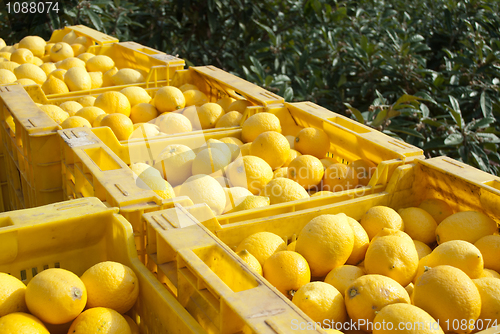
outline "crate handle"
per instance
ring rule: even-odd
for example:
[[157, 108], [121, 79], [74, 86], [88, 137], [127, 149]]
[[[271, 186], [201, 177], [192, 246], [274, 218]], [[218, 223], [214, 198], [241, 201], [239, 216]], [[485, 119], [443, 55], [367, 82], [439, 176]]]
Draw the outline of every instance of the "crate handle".
[[1, 227], [0, 232], [0, 263], [10, 263], [14, 261], [17, 257], [18, 253], [18, 230], [9, 230]]
[[95, 30], [83, 25], [74, 25], [76, 26], [71, 26], [64, 28], [67, 29], [72, 30], [79, 35], [82, 35], [91, 39], [97, 44], [100, 45], [120, 42], [117, 38], [110, 36], [96, 30]]

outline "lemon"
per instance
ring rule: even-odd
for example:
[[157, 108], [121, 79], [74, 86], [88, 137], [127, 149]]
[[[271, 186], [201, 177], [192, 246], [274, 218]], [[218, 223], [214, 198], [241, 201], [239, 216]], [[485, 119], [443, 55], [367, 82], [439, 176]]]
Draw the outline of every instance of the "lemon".
[[344, 297], [346, 289], [350, 285], [358, 278], [366, 274], [365, 273], [364, 270], [356, 266], [350, 265], [342, 265], [331, 270], [327, 275], [323, 281], [335, 287], [340, 293]]
[[297, 240], [293, 241], [289, 244], [287, 246], [287, 250], [291, 251], [295, 251], [296, 241]]
[[237, 253], [245, 249], [253, 255], [259, 262], [263, 266], [268, 258], [277, 252], [284, 251], [286, 250], [286, 243], [277, 235], [273, 233], [269, 232], [258, 232], [248, 236], [240, 242], [236, 250]]
[[[481, 312], [478, 319], [476, 323], [478, 329], [486, 329], [488, 325], [488, 321], [493, 327], [493, 323], [499, 324], [500, 320], [500, 279], [487, 277], [483, 278], [474, 279], [473, 282], [476, 286], [478, 290], [481, 297]], [[481, 326], [482, 328], [478, 327]]]
[[56, 69], [49, 73], [48, 77], [50, 77], [52, 76], [61, 80], [64, 80], [64, 76], [67, 71], [63, 69]]
[[[307, 223], [298, 235], [296, 246], [296, 251], [305, 257], [310, 266], [313, 277], [324, 277], [334, 268], [343, 265], [349, 257], [352, 251], [354, 243], [354, 233], [347, 220], [347, 216], [344, 214], [330, 215], [326, 214], [315, 217]], [[287, 180], [282, 177], [275, 180]]]
[[500, 272], [500, 236], [496, 235], [489, 235], [481, 238], [473, 244], [479, 249], [483, 257], [484, 261], [484, 267]]
[[38, 107], [43, 111], [53, 120], [58, 124], [60, 124], [66, 119], [69, 117], [69, 114], [63, 110], [59, 107], [54, 105], [42, 105]]
[[198, 87], [195, 85], [186, 83], [179, 87], [179, 89], [182, 93], [183, 92], [190, 90], [198, 90]]
[[99, 115], [106, 114], [103, 110], [99, 108], [94, 106], [89, 106], [91, 107], [84, 107], [77, 111], [75, 115], [75, 116], [79, 116], [84, 118], [91, 124], [93, 124], [95, 120]]
[[172, 144], [167, 146], [166, 146], [156, 159], [155, 161], [157, 161], [154, 166], [169, 183], [173, 185], [181, 184], [191, 176], [192, 166], [195, 159], [196, 155], [188, 146], [180, 144]]
[[257, 259], [249, 252], [245, 249], [241, 250], [242, 251], [237, 252], [237, 254], [244, 262], [248, 264], [248, 266], [254, 270], [260, 275], [264, 274], [263, 273], [262, 267]]
[[467, 328], [461, 328], [460, 332], [465, 333], [469, 333], [474, 327], [472, 322], [476, 321], [480, 315], [481, 309], [481, 297], [479, 292], [473, 281], [460, 269], [446, 265], [442, 265], [433, 268], [423, 273], [415, 284], [412, 297], [414, 305], [422, 309], [427, 312], [442, 325], [449, 324], [449, 328], [444, 327], [445, 332], [453, 332], [453, 321], [464, 322]]
[[364, 263], [365, 269], [368, 274], [380, 274], [392, 278], [403, 286], [409, 285], [416, 273], [419, 261], [418, 254], [414, 244], [409, 235], [402, 231], [388, 228], [383, 228], [371, 241], [366, 252]]
[[252, 143], [251, 142], [243, 144], [240, 148], [241, 155], [244, 156], [250, 155], [250, 148]]
[[77, 37], [78, 37], [74, 31], [72, 29], [71, 31], [65, 34], [62, 38], [62, 42], [64, 42], [68, 44], [70, 44], [74, 43]]
[[121, 93], [127, 97], [130, 103], [131, 107], [133, 107], [138, 104], [143, 103], [148, 103], [151, 101], [151, 97], [144, 88], [140, 87], [136, 87], [132, 86], [133, 87], [127, 87], [121, 90], [120, 93]]
[[432, 251], [430, 247], [426, 244], [422, 242], [417, 240], [413, 240], [416, 249], [418, 254], [419, 260], [423, 257], [431, 253]]
[[77, 334], [131, 334], [131, 329], [124, 317], [119, 313], [112, 309], [101, 307], [96, 307], [94, 308], [88, 309], [80, 314], [73, 322], [70, 327], [68, 333]]
[[482, 273], [480, 277], [480, 278], [485, 277], [491, 277], [500, 279], [500, 274], [494, 270], [485, 268]]
[[328, 152], [330, 147], [330, 140], [327, 134], [321, 129], [308, 127], [299, 131], [295, 139], [295, 143], [294, 148], [302, 154], [312, 155], [320, 159], [324, 158]]
[[333, 192], [327, 191], [318, 191], [311, 195], [311, 197], [322, 196], [330, 195], [334, 193]]
[[78, 116], [71, 116], [67, 118], [61, 123], [61, 127], [64, 129], [68, 129], [72, 128], [83, 127], [92, 128], [92, 126], [90, 122], [86, 119], [82, 117]]
[[404, 287], [394, 280], [386, 276], [375, 274], [370, 274], [359, 277], [351, 284], [347, 288], [345, 292], [345, 303], [348, 315], [363, 330], [368, 331], [368, 324], [373, 322], [376, 315], [381, 310], [387, 305], [401, 303], [410, 304], [410, 298]]
[[202, 203], [206, 203], [211, 209], [216, 216], [222, 214], [226, 204], [225, 193], [218, 181], [209, 175], [199, 174], [190, 177], [183, 183], [179, 192], [180, 196], [187, 196], [192, 200], [194, 204]]
[[281, 177], [283, 177], [287, 178], [288, 176], [288, 167], [282, 167], [273, 171], [273, 179]]
[[219, 119], [221, 118], [224, 112], [221, 106], [215, 103], [206, 103], [201, 106], [197, 108], [197, 113], [201, 128], [202, 129], [207, 129], [214, 128]]
[[158, 112], [156, 108], [152, 105], [148, 103], [139, 103], [132, 106], [130, 114], [130, 118], [134, 124], [139, 123], [145, 123], [150, 121], [154, 119], [158, 116]]
[[286, 178], [277, 178], [271, 180], [262, 190], [259, 195], [269, 197], [271, 205], [272, 204], [282, 203], [286, 202], [293, 201], [309, 197], [309, 194], [296, 182]]
[[86, 90], [90, 90], [92, 87], [92, 81], [89, 74], [84, 68], [78, 67], [71, 67], [64, 75], [64, 81], [67, 85], [70, 91]]
[[396, 229], [404, 231], [404, 224], [402, 219], [398, 213], [391, 208], [384, 206], [374, 206], [367, 211], [361, 218], [360, 223], [367, 233], [370, 239], [370, 240], [385, 227], [386, 228]]
[[223, 176], [216, 176], [215, 178], [223, 188], [228, 188], [232, 187], [232, 185], [229, 179]]
[[463, 240], [474, 243], [484, 236], [496, 233], [498, 229], [497, 225], [494, 220], [482, 213], [474, 211], [465, 211], [463, 212], [458, 212], [449, 216], [440, 223], [436, 229], [436, 241], [440, 244], [450, 240]]
[[359, 159], [352, 162], [351, 166], [354, 170], [356, 174], [358, 180], [358, 184], [362, 186], [367, 186], [372, 176], [376, 170], [377, 166], [372, 162], [364, 159]]
[[232, 152], [229, 148], [227, 144], [215, 139], [208, 139], [206, 145], [206, 147], [210, 148], [214, 148], [219, 150], [225, 154], [230, 162], [232, 157]]
[[[288, 141], [290, 145], [291, 149], [295, 148], [294, 147], [295, 139], [295, 137], [291, 135], [286, 135], [285, 137]], [[297, 152], [300, 154], [298, 151]]]
[[245, 156], [235, 160], [228, 168], [227, 175], [232, 184], [235, 186], [246, 188], [255, 195], [258, 195], [261, 190], [273, 179], [273, 172], [270, 166], [261, 158], [253, 156]]
[[438, 225], [446, 218], [454, 213], [450, 206], [444, 201], [439, 199], [426, 199], [420, 203], [419, 207], [431, 214], [435, 220]]
[[183, 93], [185, 100], [185, 105], [188, 106], [193, 106], [191, 105], [197, 106], [201, 106], [209, 101], [206, 95], [202, 92], [196, 89], [190, 89], [192, 90], [183, 91]]
[[91, 57], [86, 61], [85, 65], [88, 72], [100, 72], [104, 73], [110, 70], [115, 67], [115, 63], [114, 63], [113, 59], [108, 56], [104, 55], [96, 55]]
[[22, 48], [29, 49], [35, 57], [42, 57], [45, 53], [45, 47], [46, 43], [45, 40], [38, 36], [27, 36], [20, 40], [19, 44], [19, 48]]
[[50, 334], [46, 327], [44, 326], [43, 322], [34, 316], [33, 315], [21, 312], [15, 312], [0, 318], [0, 332], [3, 334]]
[[70, 45], [68, 43], [62, 42], [57, 42], [50, 50], [50, 58], [52, 62], [57, 62], [63, 60], [67, 58], [74, 57], [74, 52]]
[[130, 169], [139, 177], [141, 177], [144, 172], [144, 175], [149, 174], [153, 176], [161, 177], [160, 173], [151, 166], [145, 163], [134, 163], [130, 165]]
[[396, 304], [391, 304], [384, 307], [375, 315], [373, 326], [374, 330], [373, 331], [374, 334], [387, 334], [396, 332], [403, 334], [444, 334], [443, 330], [433, 317], [423, 310], [413, 305], [402, 303], [398, 303]]
[[44, 62], [43, 60], [37, 57], [33, 57], [32, 64], [33, 64], [40, 67]]
[[6, 44], [3, 38], [0, 38], [0, 49], [6, 46]]
[[87, 63], [87, 61], [91, 58], [95, 57], [97, 55], [95, 55], [91, 53], [82, 53], [76, 56], [80, 59]]
[[[302, 156], [302, 154], [301, 153], [297, 151], [292, 148], [292, 145], [290, 145], [291, 150], [290, 148], [290, 153], [288, 158], [282, 166], [283, 167], [287, 167], [290, 165], [291, 161], [300, 156]], [[288, 143], [290, 144], [290, 142]], [[322, 169], [324, 169], [323, 167]], [[286, 139], [286, 136], [285, 137]]]
[[63, 37], [67, 34], [66, 30], [64, 29], [53, 30], [51, 37], [49, 41], [50, 43], [54, 43], [61, 42]]
[[358, 185], [358, 181], [357, 176], [355, 170], [351, 167], [347, 165], [340, 163], [335, 163], [330, 165], [325, 169], [322, 189], [333, 192], [349, 190], [354, 188]]
[[34, 56], [32, 52], [29, 49], [21, 48], [16, 50], [11, 54], [11, 56], [10, 60], [19, 64], [24, 64], [28, 63], [32, 64]]
[[182, 110], [182, 114], [188, 118], [192, 125], [193, 131], [200, 130], [202, 130], [201, 125], [197, 111], [197, 107], [195, 106], [190, 106], [183, 109]]
[[110, 127], [113, 132], [118, 140], [121, 141], [128, 140], [133, 131], [133, 125], [132, 121], [128, 117], [123, 114], [117, 113], [109, 114], [103, 118], [100, 123], [100, 126], [106, 126]]
[[241, 137], [243, 142], [252, 142], [261, 134], [268, 131], [273, 131], [281, 133], [281, 127], [280, 122], [277, 116], [271, 113], [262, 112], [251, 116], [242, 124], [242, 130]]
[[420, 241], [426, 244], [429, 244], [435, 241], [435, 231], [437, 227], [437, 224], [432, 216], [426, 211], [420, 208], [414, 207], [411, 207], [398, 210], [398, 214], [400, 215], [403, 220], [404, 228], [405, 231], [412, 239]]
[[92, 41], [87, 39], [87, 37], [83, 36], [79, 36], [74, 40], [72, 44], [80, 44], [84, 46], [87, 46], [85, 45], [90, 44], [90, 46], [93, 42]]
[[77, 56], [85, 52], [87, 49], [84, 45], [77, 43], [75, 43], [70, 45], [73, 51], [74, 56]]
[[24, 78], [23, 79], [19, 79], [14, 82], [17, 83], [21, 85], [36, 85], [37, 83], [30, 79]]
[[85, 62], [82, 60], [78, 58], [74, 57], [70, 57], [61, 61], [58, 66], [56, 65], [58, 69], [64, 69], [68, 70], [73, 67], [80, 67], [84, 69], [85, 69]]
[[1, 48], [0, 51], [3, 52], [7, 52], [12, 53], [17, 49], [13, 46], [5, 46]]
[[30, 312], [41, 320], [51, 324], [61, 324], [69, 322], [78, 316], [83, 310], [87, 301], [87, 291], [86, 287], [80, 278], [73, 273], [67, 270], [59, 268], [50, 268], [39, 273], [28, 283], [25, 296], [27, 306]]
[[227, 213], [232, 213], [247, 210], [263, 207], [270, 205], [270, 201], [268, 197], [251, 195], [253, 196], [246, 196], [243, 201], [242, 201], [236, 206], [232, 209], [228, 211], [224, 212]]
[[233, 187], [231, 188], [223, 188], [224, 191], [226, 196], [226, 206], [224, 210], [224, 213], [229, 211], [240, 204], [245, 198], [249, 196], [253, 196], [251, 192], [247, 189], [242, 187]]
[[2, 61], [10, 61], [11, 55], [11, 53], [7, 52], [1, 52], [0, 50], [0, 57], [4, 58], [3, 59]]
[[[134, 139], [139, 138], [141, 139], [154, 137], [159, 135], [160, 134], [159, 127], [153, 124], [147, 123], [137, 123], [135, 124], [134, 125], [134, 130], [132, 134], [129, 138], [130, 139]], [[103, 120], [98, 118], [102, 116], [101, 114], [94, 122], [94, 123], [93, 127], [100, 126], [100, 121]]]
[[38, 84], [43, 84], [47, 78], [47, 76], [43, 70], [39, 67], [35, 65], [26, 63], [19, 66], [14, 69], [14, 73], [18, 79], [25, 78], [31, 79], [37, 83]]
[[14, 69], [20, 66], [21, 65], [17, 63], [12, 61], [3, 61], [5, 62], [0, 62], [0, 69], [5, 69], [14, 72]]
[[[222, 107], [225, 112], [229, 112], [228, 109], [231, 104], [236, 101], [235, 99], [228, 96], [224, 96], [226, 97], [221, 98], [217, 101], [217, 105], [218, 104]], [[236, 111], [235, 109], [234, 111]]]
[[154, 104], [157, 109], [160, 113], [169, 112], [181, 109], [185, 107], [185, 100], [184, 96], [181, 91], [177, 88], [172, 86], [167, 86], [159, 89], [156, 93], [154, 97]]
[[16, 75], [14, 75], [14, 73], [8, 70], [4, 69], [0, 69], [0, 84], [6, 84], [15, 82], [17, 79]]
[[335, 287], [329, 284], [322, 282], [311, 282], [302, 286], [294, 295], [292, 301], [298, 307], [315, 322], [324, 325], [346, 322], [347, 315], [343, 297]]
[[21, 281], [15, 277], [5, 273], [0, 273], [0, 318], [8, 314], [16, 312], [27, 312], [28, 310], [26, 305], [25, 298], [26, 285]]
[[241, 143], [242, 142], [238, 139], [233, 137], [228, 137], [224, 138], [221, 138], [220, 141], [226, 144], [226, 145], [229, 149], [231, 154], [231, 159], [232, 161], [236, 159], [240, 154], [240, 147], [239, 143]]
[[52, 72], [57, 69], [57, 68], [54, 63], [50, 62], [46, 62], [48, 63], [43, 63], [40, 67], [46, 74], [49, 78], [49, 74]]
[[356, 265], [360, 263], [365, 257], [366, 252], [369, 246], [369, 239], [368, 235], [359, 222], [354, 219], [350, 217], [346, 217], [353, 231], [354, 235], [354, 239], [353, 250], [350, 255], [346, 262], [347, 264]]
[[172, 134], [183, 133], [192, 131], [192, 127], [191, 123], [188, 118], [181, 114], [177, 113], [168, 113], [160, 116], [157, 124], [162, 132], [166, 134]]
[[193, 162], [192, 169], [192, 175], [203, 174], [207, 174], [207, 175], [215, 173], [225, 168], [230, 162], [230, 156], [215, 148], [207, 148], [200, 151], [196, 156]]
[[237, 111], [243, 114], [245, 112], [246, 108], [253, 105], [250, 101], [246, 100], [236, 100], [229, 105], [227, 109], [227, 112], [233, 111]]
[[89, 74], [91, 81], [91, 89], [94, 89], [101, 88], [103, 84], [103, 74], [100, 72], [89, 72]]
[[95, 103], [96, 99], [97, 98], [89, 95], [87, 96], [82, 97], [76, 101], [84, 107], [91, 106], [93, 106]]
[[244, 116], [240, 113], [236, 111], [232, 111], [228, 113], [221, 116], [217, 122], [215, 126], [215, 128], [231, 127], [240, 126], [241, 121], [243, 117]]
[[317, 157], [309, 155], [302, 155], [292, 160], [288, 166], [288, 178], [298, 183], [306, 189], [310, 189], [316, 187], [321, 181], [323, 177], [324, 173], [323, 166]]
[[255, 138], [250, 147], [250, 154], [261, 158], [269, 164], [273, 170], [278, 168], [282, 166], [288, 158], [290, 153], [290, 149], [289, 144], [285, 137], [281, 133], [274, 131], [268, 131], [262, 133]]
[[94, 106], [101, 108], [105, 112], [109, 114], [118, 113], [122, 114], [128, 118], [130, 116], [131, 110], [130, 104], [126, 96], [120, 92], [112, 91], [108, 91], [101, 94], [97, 97], [95, 101]]
[[304, 285], [310, 282], [311, 278], [311, 274], [309, 266], [304, 257], [298, 253], [292, 251], [284, 250], [273, 254], [264, 262], [263, 271], [263, 275], [266, 280], [275, 287], [288, 298], [292, 299], [296, 291]]
[[112, 80], [115, 85], [126, 85], [144, 82], [145, 80], [144, 76], [138, 71], [134, 69], [126, 68], [121, 68], [123, 69], [119, 69], [112, 77]]
[[121, 315], [124, 317], [128, 324], [130, 328], [131, 332], [131, 334], [140, 334], [140, 331], [138, 326], [134, 320], [127, 315]]
[[118, 68], [114, 67], [113, 68], [105, 72], [103, 76], [103, 83], [102, 87], [107, 87], [112, 86], [114, 85], [113, 76], [118, 72]]
[[120, 313], [125, 313], [134, 305], [139, 293], [139, 283], [136, 275], [133, 270], [129, 267], [120, 263], [111, 261], [107, 261], [98, 263], [86, 270], [81, 278], [87, 289], [87, 308], [100, 307], [110, 308]]
[[50, 76], [42, 85], [41, 87], [45, 94], [47, 95], [68, 93], [69, 91], [68, 87], [67, 86], [64, 81], [57, 78], [53, 76]]

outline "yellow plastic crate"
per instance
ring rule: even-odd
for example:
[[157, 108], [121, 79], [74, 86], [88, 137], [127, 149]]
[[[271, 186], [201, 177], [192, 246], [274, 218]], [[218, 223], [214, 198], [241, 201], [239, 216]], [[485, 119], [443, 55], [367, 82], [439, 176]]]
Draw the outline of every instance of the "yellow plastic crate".
[[[289, 300], [252, 269], [214, 235], [197, 221], [196, 216], [199, 209], [211, 210], [205, 205], [198, 205], [187, 210], [181, 206], [145, 215], [148, 226], [148, 233], [151, 251], [148, 255], [148, 267], [164, 285], [199, 323], [207, 333], [296, 333], [325, 333], [319, 327], [315, 330], [306, 325], [314, 322]], [[167, 222], [182, 223], [186, 228], [164, 229], [164, 217], [176, 216]], [[157, 223], [157, 216], [162, 220]], [[302, 328], [296, 325], [301, 324]]]
[[54, 31], [53, 34], [59, 31], [64, 30], [66, 34], [73, 30], [79, 38], [81, 36], [88, 38], [87, 39], [92, 41], [94, 45], [103, 45], [111, 43], [116, 43], [120, 41], [117, 38], [110, 36], [98, 31], [83, 25], [76, 25], [74, 26], [67, 26], [59, 30]]
[[[196, 283], [202, 286], [216, 286], [222, 282], [230, 286], [236, 281], [244, 281], [240, 277], [246, 274], [247, 270], [224, 264], [220, 267], [214, 264], [220, 259], [237, 258], [235, 254], [226, 250], [234, 250], [244, 238], [255, 233], [265, 231], [274, 233], [280, 236], [288, 243], [294, 241], [304, 226], [312, 219], [323, 214], [334, 214], [343, 213], [359, 221], [365, 212], [373, 206], [388, 206], [396, 210], [407, 207], [419, 205], [423, 200], [434, 198], [444, 200], [455, 212], [473, 210], [482, 212], [500, 224], [500, 178], [484, 172], [447, 157], [438, 157], [425, 160], [415, 160], [411, 163], [399, 166], [395, 171], [384, 191], [366, 196], [290, 213], [278, 214], [256, 219], [251, 218], [234, 224], [221, 225], [206, 204], [187, 207], [177, 206], [171, 209], [145, 214], [143, 220], [147, 227], [148, 240], [146, 265], [193, 315], [199, 314], [200, 308], [186, 302], [185, 294], [209, 300], [202, 291], [196, 289]], [[200, 224], [214, 234], [205, 233], [224, 244], [218, 248], [225, 250], [224, 255], [219, 255], [218, 250], [209, 254], [216, 254], [212, 263], [210, 257], [203, 257], [211, 250], [201, 242], [198, 250], [198, 237], [191, 237], [194, 232], [198, 232]], [[240, 307], [239, 301], [261, 300], [261, 296], [257, 292], [244, 298], [230, 300], [235, 303], [232, 308]], [[210, 325], [218, 324], [218, 314], [208, 320]], [[496, 333], [497, 328], [486, 330], [479, 333]], [[217, 290], [208, 288], [211, 293], [224, 295]], [[192, 279], [186, 283], [185, 272], [189, 273], [188, 277]], [[193, 270], [190, 263], [196, 263], [197, 267]], [[203, 263], [191, 253], [199, 256]], [[190, 256], [186, 261], [186, 254]], [[253, 290], [249, 287], [248, 293]], [[194, 248], [186, 250], [182, 248]]]
[[0, 272], [8, 273], [20, 279], [27, 284], [37, 273], [49, 268], [60, 267], [71, 271], [80, 276], [91, 266], [102, 261], [115, 261], [129, 266], [137, 275], [140, 287], [138, 301], [128, 313], [138, 324], [142, 333], [205, 333], [200, 325], [184, 308], [157, 280], [139, 260], [133, 243], [131, 226], [122, 216], [118, 215], [116, 208], [108, 208], [95, 198], [91, 198], [59, 203], [37, 208], [0, 214]]

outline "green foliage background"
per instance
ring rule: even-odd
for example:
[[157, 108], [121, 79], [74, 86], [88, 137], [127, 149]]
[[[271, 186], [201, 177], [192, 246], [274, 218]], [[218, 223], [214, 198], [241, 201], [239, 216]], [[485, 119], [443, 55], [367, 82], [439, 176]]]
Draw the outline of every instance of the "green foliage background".
[[183, 58], [190, 65], [215, 65], [284, 96], [289, 101], [313, 101], [335, 112], [349, 115], [359, 121], [424, 149], [427, 156], [448, 155], [498, 176], [500, 169], [499, 140], [500, 98], [500, 5], [498, 1], [409, 0], [359, 0], [355, 1], [289, 0], [278, 1], [212, 0], [203, 1], [181, 0], [128, 1], [118, 0], [73, 1], [59, 3], [59, 13], [24, 15], [7, 14], [4, 2], [0, 12], [0, 35], [9, 43], [14, 43], [27, 35], [39, 35], [49, 40], [52, 30], [68, 25], [83, 24], [117, 37], [122, 41], [131, 40]]

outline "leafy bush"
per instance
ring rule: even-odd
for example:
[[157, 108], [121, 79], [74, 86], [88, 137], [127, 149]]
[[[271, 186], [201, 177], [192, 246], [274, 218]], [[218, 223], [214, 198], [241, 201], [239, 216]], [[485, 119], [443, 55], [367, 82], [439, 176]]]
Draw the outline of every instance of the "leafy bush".
[[117, 0], [73, 1], [66, 3], [59, 15], [53, 14], [34, 21], [35, 25], [27, 26], [23, 18], [14, 19], [0, 11], [0, 33], [10, 43], [32, 33], [48, 38], [51, 30], [65, 25], [84, 24], [116, 36], [121, 40], [131, 40], [185, 58], [189, 65], [212, 64], [243, 77], [283, 96], [290, 101], [311, 100], [336, 112], [350, 115], [359, 121], [424, 149], [427, 156], [447, 155], [498, 175], [500, 168], [499, 142], [500, 96], [499, 92], [500, 74], [500, 5], [497, 1], [455, 0], [392, 1], [384, 0], [333, 1], [319, 0], [285, 1], [211, 0], [204, 1], [182, 0], [159, 0], [136, 2]]

